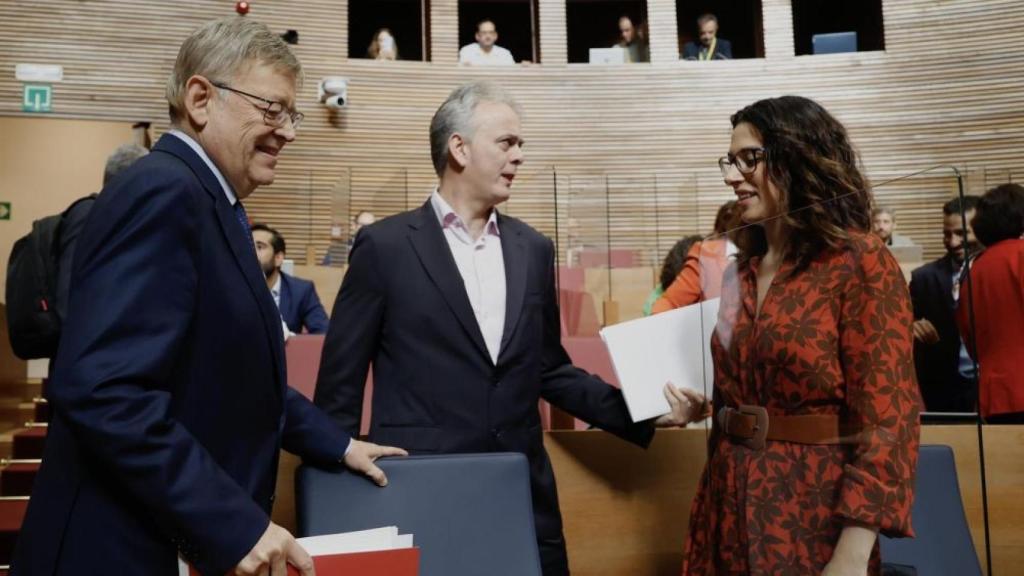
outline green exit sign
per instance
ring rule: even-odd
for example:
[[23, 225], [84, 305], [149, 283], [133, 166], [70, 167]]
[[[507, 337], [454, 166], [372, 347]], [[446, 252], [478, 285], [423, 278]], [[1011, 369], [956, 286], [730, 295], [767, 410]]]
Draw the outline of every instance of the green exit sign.
[[43, 113], [52, 111], [52, 88], [50, 85], [38, 84], [25, 84], [23, 94], [23, 112]]
[[11, 206], [10, 202], [0, 202], [0, 220], [10, 220], [11, 214]]

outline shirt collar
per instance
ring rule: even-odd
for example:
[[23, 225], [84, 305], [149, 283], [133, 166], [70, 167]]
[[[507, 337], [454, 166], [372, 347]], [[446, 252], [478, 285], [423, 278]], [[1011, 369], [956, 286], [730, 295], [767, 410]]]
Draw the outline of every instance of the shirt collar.
[[271, 289], [271, 293], [276, 297], [280, 295], [282, 280], [282, 275], [283, 273], [279, 271], [275, 283]]
[[[468, 228], [460, 217], [444, 199], [440, 194], [436, 187], [431, 196], [431, 204], [439, 223], [443, 229], [454, 227], [463, 229], [468, 232]], [[500, 237], [500, 229], [497, 222], [497, 209], [492, 207], [491, 212], [485, 227], [485, 234]]]
[[213, 173], [220, 184], [230, 205], [234, 206], [237, 201], [236, 195], [231, 187], [221, 172], [212, 161], [198, 142], [184, 132], [172, 128], [167, 133], [177, 137], [185, 143], [200, 157]]

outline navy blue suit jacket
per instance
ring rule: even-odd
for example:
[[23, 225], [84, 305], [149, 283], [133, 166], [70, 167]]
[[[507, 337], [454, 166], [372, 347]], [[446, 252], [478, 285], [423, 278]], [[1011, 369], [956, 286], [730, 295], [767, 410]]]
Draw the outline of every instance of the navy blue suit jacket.
[[928, 319], [935, 327], [941, 339], [935, 344], [925, 344], [914, 339], [914, 358], [918, 382], [927, 410], [945, 412], [970, 412], [976, 408], [976, 392], [959, 374], [961, 339], [955, 320], [955, 303], [952, 292], [953, 286], [954, 261], [947, 255], [913, 270], [909, 288], [915, 319]]
[[302, 332], [304, 326], [309, 334], [325, 334], [329, 325], [327, 315], [316, 293], [314, 284], [310, 281], [291, 276], [280, 271], [281, 285], [279, 299], [279, 307], [281, 316], [287, 325], [290, 331], [297, 334]]
[[332, 312], [314, 400], [352, 435], [359, 429], [367, 369], [373, 363], [372, 419], [369, 436], [372, 441], [402, 447], [414, 454], [510, 451], [523, 453], [529, 458], [535, 521], [545, 567], [559, 563], [544, 553], [552, 548], [564, 548], [554, 475], [544, 448], [538, 402], [542, 398], [580, 418], [645, 447], [654, 435], [650, 423], [632, 424], [620, 390], [573, 366], [560, 341], [560, 324], [554, 277], [554, 249], [551, 241], [517, 219], [498, 215], [507, 287], [505, 325], [497, 363], [492, 362], [470, 304], [463, 281], [429, 200], [422, 208], [391, 217], [359, 230], [351, 255], [350, 265]]
[[13, 563], [14, 574], [123, 574], [174, 575], [179, 552], [204, 574], [224, 574], [238, 563], [268, 527], [280, 447], [319, 462], [338, 462], [350, 438], [301, 395], [287, 387], [280, 318], [248, 238], [211, 170], [182, 140], [166, 134], [149, 155], [137, 162], [100, 194], [77, 244], [69, 309], [50, 390], [53, 412], [42, 466], [36, 481]]
[[[711, 59], [713, 60], [728, 59], [732, 58], [731, 44], [728, 40], [721, 38], [717, 38], [716, 41], [715, 51]], [[692, 41], [687, 43], [684, 47], [683, 60], [698, 60], [700, 56], [700, 52], [703, 46], [700, 42]]]

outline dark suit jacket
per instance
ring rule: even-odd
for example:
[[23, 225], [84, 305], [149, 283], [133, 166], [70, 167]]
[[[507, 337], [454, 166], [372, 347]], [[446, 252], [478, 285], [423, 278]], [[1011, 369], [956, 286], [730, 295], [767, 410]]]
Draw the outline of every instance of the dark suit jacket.
[[[714, 53], [711, 60], [724, 59], [732, 59], [731, 43], [729, 41], [719, 37], [716, 44]], [[690, 41], [684, 47], [683, 59], [688, 60], [698, 60], [703, 45], [699, 42]]]
[[1024, 239], [1008, 239], [990, 245], [976, 258], [970, 269], [971, 284], [969, 292], [966, 283], [962, 282], [961, 295], [957, 311], [957, 323], [963, 336], [970, 346], [972, 329], [966, 303], [970, 293], [973, 297], [974, 325], [976, 352], [972, 354], [979, 362], [980, 412], [986, 417], [999, 414], [1024, 413], [1024, 354], [1021, 347], [1024, 342]]
[[925, 344], [914, 340], [914, 357], [918, 382], [927, 410], [944, 412], [963, 411], [974, 411], [976, 402], [974, 389], [968, 387], [959, 374], [960, 335], [955, 322], [955, 304], [952, 292], [952, 276], [954, 272], [954, 261], [947, 255], [912, 271], [910, 290], [915, 319], [928, 319], [935, 327], [941, 340], [934, 344]]
[[327, 315], [316, 293], [314, 284], [310, 281], [294, 277], [280, 272], [281, 282], [279, 307], [281, 316], [288, 326], [290, 331], [297, 334], [302, 332], [303, 326], [311, 334], [325, 334], [329, 325]]
[[381, 221], [360, 230], [351, 255], [350, 265], [333, 309], [314, 400], [353, 435], [359, 430], [367, 368], [372, 361], [374, 386], [370, 440], [402, 447], [413, 453], [520, 452], [529, 458], [538, 540], [561, 540], [561, 524], [554, 477], [543, 443], [538, 404], [540, 397], [576, 416], [638, 444], [647, 446], [654, 432], [649, 423], [632, 424], [620, 391], [572, 365], [560, 342], [560, 326], [554, 279], [554, 252], [552, 242], [519, 220], [499, 214], [498, 220], [507, 282], [506, 320], [497, 365], [492, 362], [470, 304], [461, 277], [429, 200], [423, 207]]
[[183, 141], [166, 134], [149, 155], [138, 161], [99, 196], [77, 244], [70, 304], [50, 391], [53, 410], [42, 467], [37, 477], [13, 564], [14, 574], [125, 574], [174, 575], [179, 551], [204, 574], [225, 574], [249, 551], [269, 524], [280, 447], [324, 463], [338, 461], [350, 438], [302, 396], [286, 387], [281, 321], [248, 238], [212, 172]]

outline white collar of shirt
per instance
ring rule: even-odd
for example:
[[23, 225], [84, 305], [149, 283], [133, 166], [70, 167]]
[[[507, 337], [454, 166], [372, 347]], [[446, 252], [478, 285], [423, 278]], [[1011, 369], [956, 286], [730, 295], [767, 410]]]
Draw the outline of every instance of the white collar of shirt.
[[236, 195], [231, 187], [222, 174], [203, 149], [195, 140], [185, 133], [176, 129], [171, 129], [167, 133], [177, 137], [185, 143], [200, 157], [213, 173], [220, 184], [227, 198], [229, 205], [234, 206], [237, 201]]
[[[470, 235], [469, 230], [464, 221], [444, 199], [436, 187], [431, 196], [431, 204], [440, 225], [442, 229], [452, 229], [459, 240], [468, 244], [476, 243]], [[500, 237], [500, 229], [497, 222], [497, 208], [492, 208], [481, 239], [487, 236]]]
[[280, 297], [282, 281], [282, 273], [278, 272], [277, 278], [274, 285], [271, 289], [271, 293], [274, 299], [278, 306], [280, 306]]

